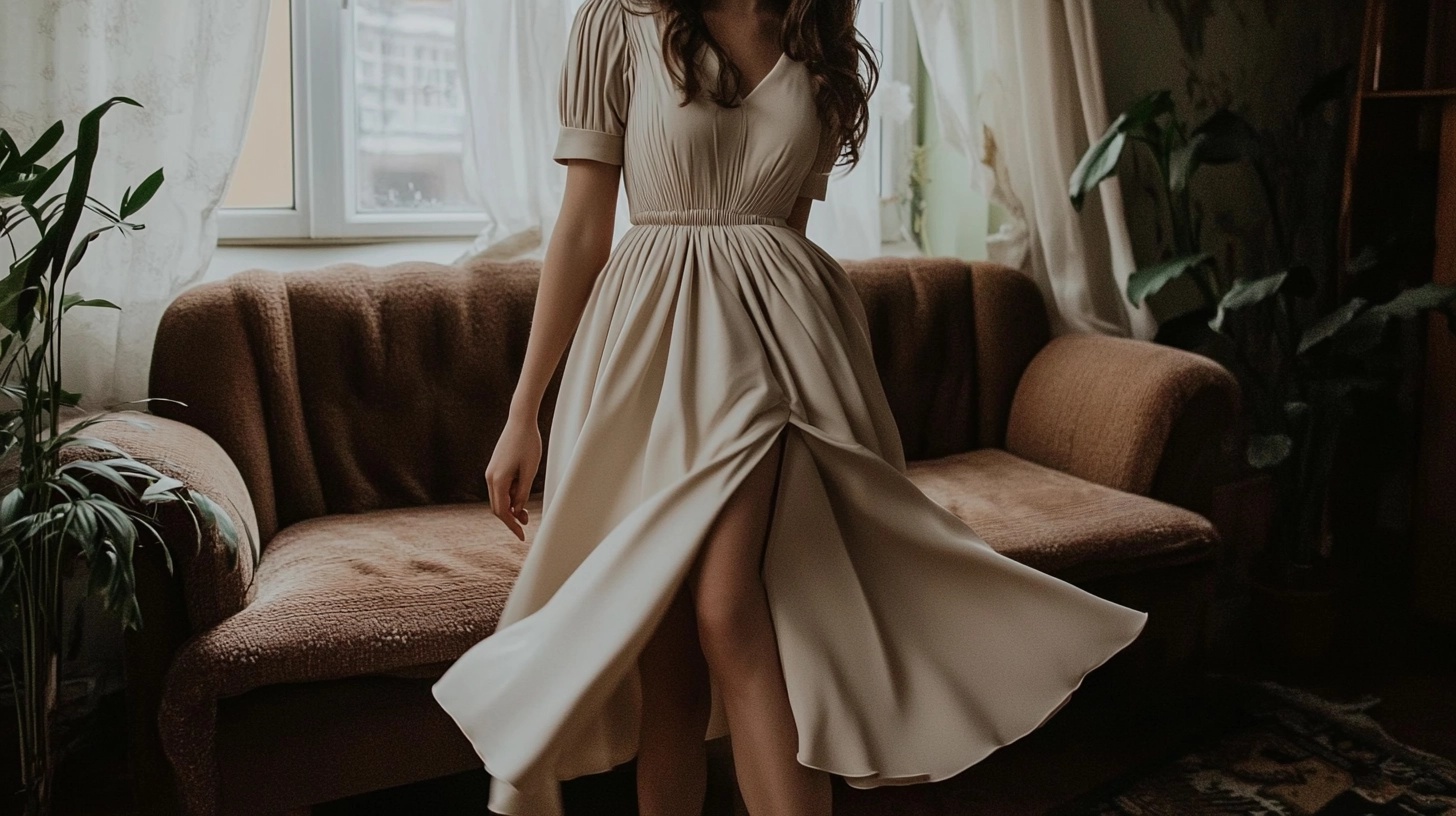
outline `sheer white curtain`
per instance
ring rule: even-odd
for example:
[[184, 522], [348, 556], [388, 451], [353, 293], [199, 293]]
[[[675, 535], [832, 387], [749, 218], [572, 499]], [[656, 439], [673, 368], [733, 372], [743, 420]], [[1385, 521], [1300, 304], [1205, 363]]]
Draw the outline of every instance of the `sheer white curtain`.
[[[885, 117], [882, 102], [889, 79], [887, 70], [882, 70], [880, 83], [870, 100], [870, 125], [866, 140], [861, 149], [861, 161], [853, 168], [836, 167], [831, 173], [825, 200], [813, 206], [805, 234], [836, 258], [868, 258], [880, 255], [882, 250], [880, 177], [881, 173], [881, 136], [878, 124]], [[860, 0], [857, 27], [876, 50], [882, 50], [883, 37], [882, 0]]]
[[[464, 257], [504, 259], [542, 257], [564, 192], [565, 168], [551, 160], [559, 128], [558, 87], [570, 22], [584, 0], [456, 0], [457, 26], [466, 104], [472, 134], [466, 150], [467, 181], [487, 215], [487, 224]], [[880, 250], [878, 161], [866, 160], [849, 172], [840, 167], [831, 176], [826, 201], [816, 203], [807, 234], [835, 257], [852, 258], [877, 256]], [[879, 2], [862, 3], [861, 23], [868, 37], [878, 36]], [[630, 225], [625, 191], [620, 191], [615, 234], [618, 239]]]
[[128, 236], [109, 233], [93, 244], [71, 281], [72, 291], [117, 303], [123, 310], [80, 309], [69, 313], [63, 355], [68, 389], [83, 393], [86, 405], [97, 406], [144, 397], [152, 342], [159, 316], [175, 294], [205, 273], [216, 242], [215, 213], [241, 148], [260, 66], [268, 6], [267, 0], [229, 0], [225, 2], [177, 2], [170, 0], [56, 0], [6, 5], [0, 27], [0, 123], [28, 142], [56, 120], [65, 119], [69, 136], [52, 156], [70, 149], [79, 116], [113, 95], [130, 96], [145, 107], [115, 106], [102, 121], [101, 153], [92, 184], [93, 195], [114, 207], [123, 191], [160, 167], [166, 179], [155, 198], [135, 217], [147, 227]]
[[1108, 121], [1090, 0], [908, 0], [937, 105], [944, 141], [971, 159], [974, 177], [966, 181], [1007, 212], [1007, 223], [987, 241], [993, 259], [1023, 270], [1036, 281], [1049, 301], [1056, 331], [1088, 331], [1146, 338], [1156, 330], [1150, 313], [1127, 302], [1123, 293], [1134, 262], [1117, 180], [1106, 181], [1079, 214], [1068, 201], [1068, 180], [1083, 151], [1106, 129]]

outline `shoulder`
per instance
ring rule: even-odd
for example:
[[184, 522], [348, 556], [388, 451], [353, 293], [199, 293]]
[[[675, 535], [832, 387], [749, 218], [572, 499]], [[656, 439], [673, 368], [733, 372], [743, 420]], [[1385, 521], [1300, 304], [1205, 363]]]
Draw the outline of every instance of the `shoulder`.
[[602, 53], [615, 53], [620, 57], [630, 57], [634, 49], [633, 44], [639, 35], [643, 22], [651, 23], [650, 7], [639, 0], [586, 0], [576, 10], [572, 24], [572, 38], [574, 47], [585, 48]]
[[634, 0], [586, 0], [576, 9], [573, 25], [598, 36], [624, 36], [633, 23], [649, 11], [647, 6]]

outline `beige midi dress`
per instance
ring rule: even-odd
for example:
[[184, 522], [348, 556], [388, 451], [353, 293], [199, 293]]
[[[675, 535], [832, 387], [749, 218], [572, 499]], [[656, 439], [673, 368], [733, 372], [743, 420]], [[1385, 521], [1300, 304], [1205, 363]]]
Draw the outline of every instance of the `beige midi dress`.
[[[662, 58], [656, 17], [629, 13], [618, 0], [587, 0], [574, 18], [558, 94], [562, 124], [554, 156], [622, 164], [632, 223], [596, 279], [567, 356], [549, 435], [541, 521], [495, 632], [467, 651], [433, 686], [434, 696], [472, 743], [492, 778], [488, 806], [502, 815], [554, 816], [562, 812], [559, 781], [610, 769], [635, 757], [641, 688], [635, 660], [681, 584], [719, 507], [787, 429], [762, 572], [798, 739], [797, 760], [862, 788], [937, 781], [954, 775], [1046, 722], [1090, 672], [1139, 636], [1147, 614], [1106, 600], [998, 553], [907, 479], [900, 438], [873, 361], [865, 314], [847, 274], [831, 256], [784, 221], [800, 195], [823, 200], [834, 153], [821, 138], [807, 69], [787, 56], [731, 110], [701, 98], [682, 108]], [[716, 686], [706, 740], [728, 733]]]

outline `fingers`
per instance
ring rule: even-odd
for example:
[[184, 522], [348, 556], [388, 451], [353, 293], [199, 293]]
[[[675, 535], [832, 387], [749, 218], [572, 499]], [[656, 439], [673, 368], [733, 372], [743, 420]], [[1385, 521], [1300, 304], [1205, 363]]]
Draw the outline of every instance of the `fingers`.
[[529, 516], [526, 506], [530, 489], [530, 481], [524, 478], [517, 478], [512, 495], [512, 509], [520, 524], [524, 526], [529, 523]]
[[502, 475], [488, 470], [486, 476], [488, 495], [492, 511], [512, 532], [520, 541], [525, 539], [523, 527], [513, 513], [511, 494], [512, 487], [517, 480], [515, 473]]

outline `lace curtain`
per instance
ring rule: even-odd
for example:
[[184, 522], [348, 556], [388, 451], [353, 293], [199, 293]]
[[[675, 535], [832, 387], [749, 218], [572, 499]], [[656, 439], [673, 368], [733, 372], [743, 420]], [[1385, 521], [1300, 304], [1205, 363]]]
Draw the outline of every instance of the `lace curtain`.
[[172, 0], [51, 0], [7, 6], [0, 29], [0, 122], [25, 145], [58, 118], [66, 121], [68, 137], [52, 156], [60, 156], [74, 145], [74, 127], [82, 114], [113, 95], [130, 96], [145, 107], [115, 106], [102, 121], [101, 151], [92, 185], [93, 195], [114, 207], [122, 192], [161, 166], [167, 178], [156, 196], [136, 217], [147, 229], [128, 235], [109, 233], [93, 244], [71, 281], [71, 291], [117, 303], [123, 310], [79, 309], [68, 314], [63, 358], [69, 390], [80, 391], [91, 408], [145, 397], [152, 342], [161, 313], [175, 295], [205, 272], [216, 244], [215, 214], [243, 141], [260, 64], [268, 6], [267, 0], [229, 0], [225, 2], [176, 2]]
[[[558, 88], [570, 21], [584, 0], [460, 0], [455, 4], [465, 97], [472, 135], [466, 151], [467, 183], [487, 214], [487, 224], [464, 257], [541, 258], [564, 192], [565, 168], [551, 160], [559, 128]], [[880, 200], [876, 162], [864, 161], [850, 172], [839, 168], [831, 176], [826, 202], [816, 202], [806, 234], [832, 255], [842, 258], [871, 257], [880, 253]], [[616, 239], [630, 226], [626, 194], [619, 190]]]
[[1037, 282], [1048, 302], [1056, 331], [1087, 331], [1148, 338], [1156, 328], [1148, 311], [1129, 305], [1123, 293], [1134, 262], [1117, 180], [1107, 180], [1079, 214], [1068, 201], [1068, 180], [1082, 153], [1107, 128], [1108, 120], [1090, 0], [908, 0], [937, 106], [943, 140], [970, 159], [974, 174], [966, 182], [1007, 212], [1006, 224], [987, 240], [992, 259], [1023, 270]]

